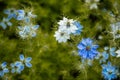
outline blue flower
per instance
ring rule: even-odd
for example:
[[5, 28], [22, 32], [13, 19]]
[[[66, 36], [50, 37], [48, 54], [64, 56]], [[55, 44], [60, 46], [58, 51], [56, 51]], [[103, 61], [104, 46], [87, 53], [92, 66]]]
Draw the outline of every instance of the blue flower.
[[19, 73], [20, 75], [21, 71], [25, 70], [24, 69], [24, 65], [21, 63], [23, 62], [17, 61], [14, 63], [12, 63], [10, 64], [11, 68], [11, 73]]
[[105, 50], [102, 54], [102, 59], [100, 59], [100, 63], [105, 62], [108, 60], [109, 56], [109, 55]]
[[29, 62], [33, 59], [30, 57], [25, 58], [23, 54], [22, 53], [19, 57], [21, 62], [27, 66], [25, 67], [30, 67], [28, 68], [32, 67], [32, 64]]
[[85, 38], [87, 39], [82, 39], [82, 41], [77, 45], [79, 46], [77, 46], [79, 50], [78, 51], [79, 55], [84, 59], [92, 59], [98, 54], [97, 47], [98, 49], [98, 45], [93, 45], [93, 41], [89, 38]]
[[5, 73], [8, 73], [9, 71], [7, 67], [6, 69], [7, 64], [8, 63], [4, 62], [0, 65], [0, 77], [3, 77]]
[[102, 67], [102, 76], [103, 74], [104, 79], [109, 80], [111, 80], [117, 78], [117, 75], [118, 71], [114, 65], [113, 67], [109, 61], [107, 64], [103, 64]]
[[8, 17], [7, 17], [9, 20], [13, 18], [16, 18], [17, 14], [16, 10], [12, 8], [13, 9], [8, 9], [4, 10], [4, 13], [8, 15]]
[[79, 29], [77, 30], [76, 31], [76, 32], [72, 34], [77, 35], [79, 35], [82, 31], [83, 27], [77, 20], [76, 22], [75, 20], [74, 25], [77, 25], [75, 26]]
[[3, 18], [2, 22], [0, 22], [0, 27], [1, 25], [4, 30], [5, 28], [6, 30], [7, 26], [12, 26], [12, 23], [8, 21], [10, 20], [6, 18]]

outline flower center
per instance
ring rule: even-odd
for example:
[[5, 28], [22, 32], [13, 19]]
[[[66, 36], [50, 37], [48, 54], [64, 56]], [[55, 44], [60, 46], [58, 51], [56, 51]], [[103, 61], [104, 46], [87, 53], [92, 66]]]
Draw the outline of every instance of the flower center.
[[61, 36], [65, 35], [63, 34], [65, 33], [61, 33]]
[[70, 26], [70, 22], [67, 22], [67, 28], [71, 27]]
[[110, 74], [112, 74], [112, 71], [107, 72]]
[[90, 46], [88, 46], [87, 45], [86, 50], [90, 50]]

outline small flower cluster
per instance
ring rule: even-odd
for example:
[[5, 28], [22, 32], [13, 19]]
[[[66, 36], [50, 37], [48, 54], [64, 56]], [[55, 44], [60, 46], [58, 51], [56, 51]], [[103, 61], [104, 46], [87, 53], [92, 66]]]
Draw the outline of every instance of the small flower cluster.
[[72, 34], [77, 35], [81, 33], [82, 29], [83, 28], [79, 22], [72, 19], [68, 19], [64, 17], [63, 16], [63, 20], [60, 20], [58, 23], [59, 27], [57, 32], [56, 30], [54, 37], [56, 37], [56, 39], [59, 43], [64, 42], [66, 42], [69, 38], [70, 40], [70, 35]]
[[101, 54], [97, 55], [97, 59], [100, 59], [100, 64], [105, 63], [106, 63], [106, 62], [109, 58], [110, 56], [114, 57], [118, 54], [115, 53], [116, 49], [115, 47], [107, 48], [109, 47], [104, 47], [105, 52], [104, 50]]
[[110, 25], [111, 27], [112, 32], [111, 30], [111, 32], [113, 36], [114, 39], [119, 39], [120, 37], [120, 22], [115, 23]]
[[[114, 47], [108, 48], [110, 47], [104, 47], [104, 52], [100, 53], [102, 54], [97, 55], [96, 59], [99, 59], [99, 63], [102, 64], [102, 74], [104, 78], [105, 79], [107, 80], [111, 80], [117, 78], [118, 73], [118, 69], [114, 66], [112, 66], [110, 60], [109, 62], [109, 57], [116, 57], [117, 56], [116, 52], [116, 48]], [[107, 64], [106, 65], [106, 63], [107, 63]]]
[[3, 75], [10, 72], [12, 73], [16, 73], [20, 74], [22, 70], [23, 71], [25, 67], [25, 66], [29, 68], [33, 67], [31, 66], [33, 65], [29, 62], [33, 59], [30, 57], [25, 58], [23, 54], [22, 54], [19, 56], [20, 60], [21, 61], [17, 61], [15, 62], [10, 64], [10, 68], [7, 67], [7, 63], [5, 62], [3, 62], [0, 66], [0, 77], [1, 77], [5, 76]]
[[23, 39], [34, 37], [36, 36], [36, 31], [39, 27], [39, 25], [36, 25], [32, 24], [32, 20], [31, 22], [32, 19], [38, 17], [36, 15], [32, 14], [32, 11], [28, 12], [30, 11], [20, 10], [16, 10], [12, 8], [13, 9], [10, 9], [4, 10], [4, 12], [7, 16], [7, 18], [3, 18], [2, 22], [0, 22], [0, 27], [1, 25], [4, 30], [5, 28], [6, 30], [7, 26], [12, 26], [13, 24], [9, 21], [13, 18], [18, 21], [22, 21], [23, 26], [22, 24], [22, 26], [18, 26], [18, 32], [19, 36]]
[[89, 4], [91, 11], [93, 9], [97, 9], [98, 8], [97, 3], [100, 1], [98, 0], [85, 0], [86, 3]]

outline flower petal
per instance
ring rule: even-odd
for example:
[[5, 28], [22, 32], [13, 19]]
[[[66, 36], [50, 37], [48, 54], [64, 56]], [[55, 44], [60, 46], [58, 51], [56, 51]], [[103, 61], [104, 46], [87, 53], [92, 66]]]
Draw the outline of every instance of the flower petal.
[[32, 64], [27, 62], [28, 63], [25, 63], [26, 66], [30, 68], [31, 66], [32, 68]]
[[25, 60], [25, 62], [29, 62], [33, 59], [31, 57], [27, 57]]
[[21, 53], [19, 57], [22, 62], [24, 59], [24, 55], [22, 54]]

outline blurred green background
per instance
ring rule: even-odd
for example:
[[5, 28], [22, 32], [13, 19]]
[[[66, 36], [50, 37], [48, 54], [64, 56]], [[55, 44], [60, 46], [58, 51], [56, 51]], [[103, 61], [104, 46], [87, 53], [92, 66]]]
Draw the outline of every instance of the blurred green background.
[[[94, 42], [97, 42], [100, 46], [101, 47], [105, 46], [109, 46], [112, 41], [107, 41], [112, 38], [110, 34], [109, 36], [106, 32], [103, 31], [109, 30], [109, 25], [110, 23], [115, 21], [111, 15], [110, 16], [110, 12], [111, 12], [119, 17], [120, 5], [114, 6], [115, 3], [119, 4], [120, 2], [119, 0], [101, 0], [98, 4], [98, 9], [89, 10], [89, 4], [85, 4], [85, 0], [0, 0], [0, 20], [2, 20], [3, 16], [5, 16], [5, 14], [3, 14], [3, 10], [6, 9], [12, 8], [19, 9], [32, 9], [33, 13], [37, 15], [35, 22], [40, 25], [40, 27], [37, 32], [37, 36], [34, 38], [26, 40], [23, 40], [19, 38], [16, 32], [16, 28], [18, 24], [18, 23], [13, 20], [14, 25], [4, 30], [0, 27], [0, 64], [4, 61], [8, 62], [8, 65], [12, 62], [19, 60], [19, 54], [23, 53], [26, 57], [28, 56], [32, 57], [32, 62], [33, 67], [29, 69], [27, 68], [20, 74], [8, 74], [4, 76], [9, 78], [7, 79], [10, 80], [101, 80], [103, 79], [101, 75], [101, 68], [97, 61], [94, 61], [93, 66], [88, 67], [80, 68], [81, 62], [80, 58], [77, 54], [77, 45], [81, 40], [81, 38], [85, 38], [89, 37], [97, 40]], [[73, 19], [80, 21], [84, 28], [82, 34], [78, 36], [72, 36], [70, 40], [66, 43], [58, 43], [53, 36], [58, 27], [57, 22], [63, 18], [64, 16], [68, 18]], [[98, 38], [101, 34], [102, 35], [104, 39], [103, 40], [99, 40]]]

